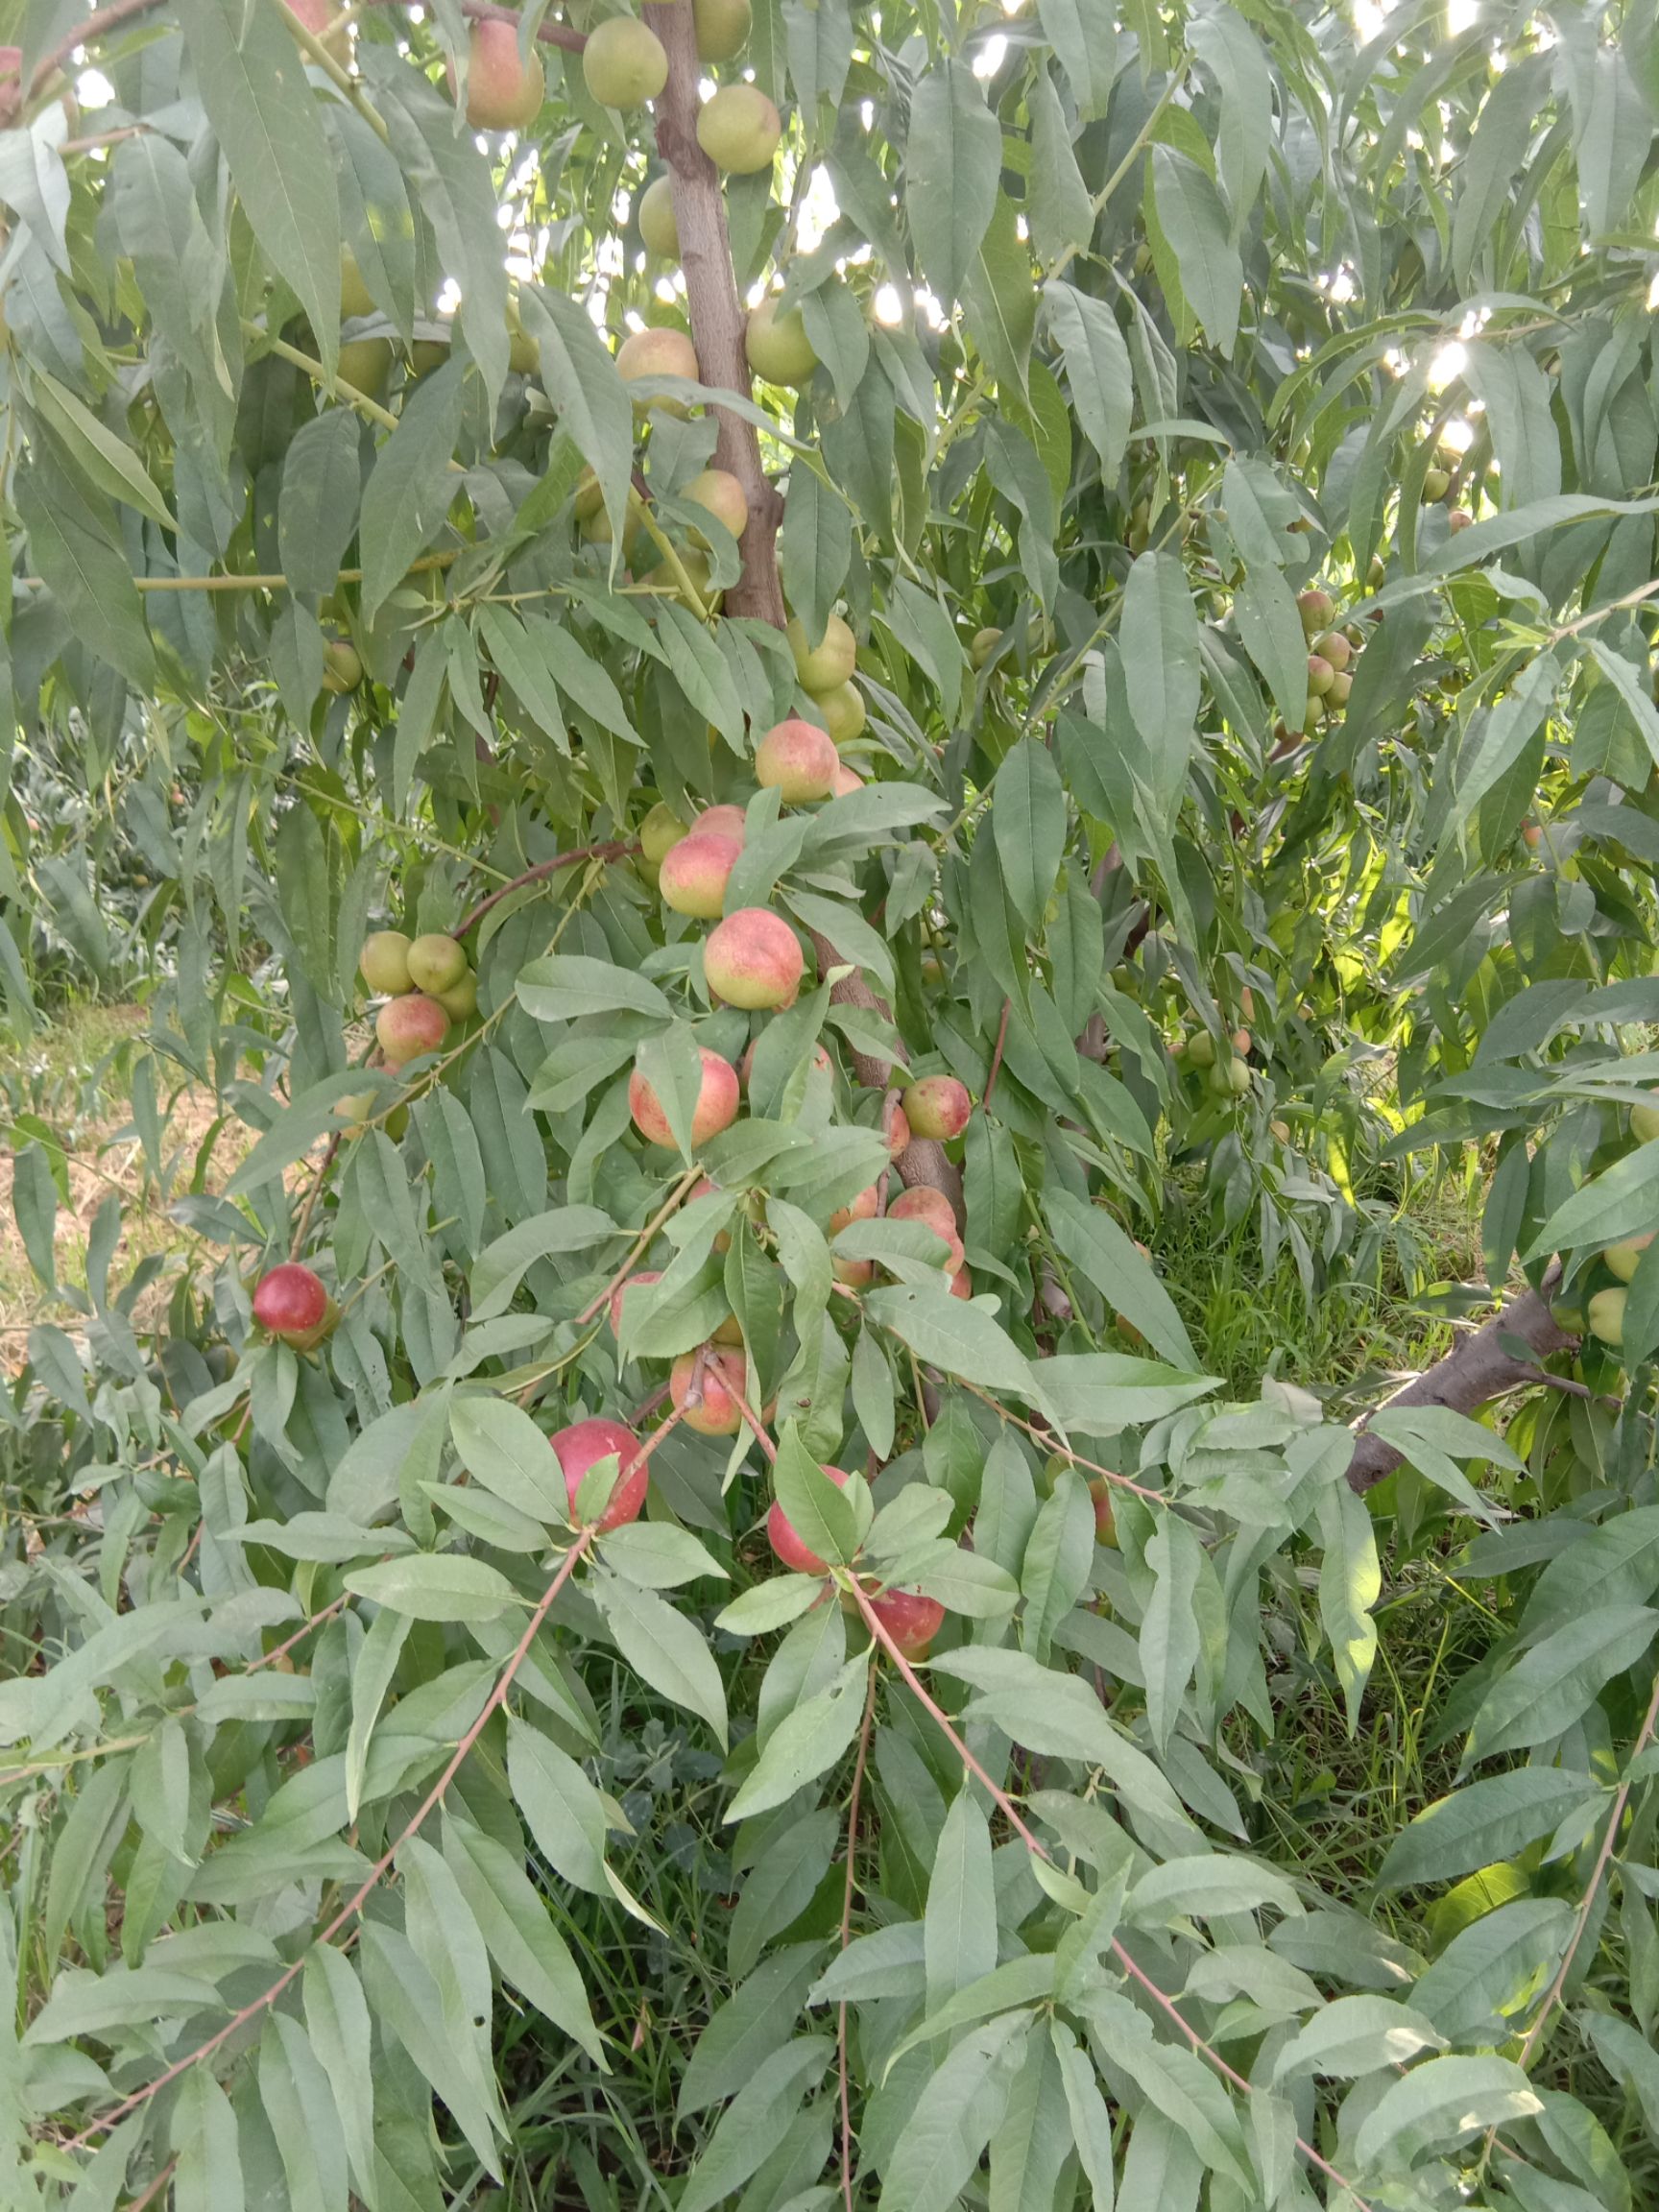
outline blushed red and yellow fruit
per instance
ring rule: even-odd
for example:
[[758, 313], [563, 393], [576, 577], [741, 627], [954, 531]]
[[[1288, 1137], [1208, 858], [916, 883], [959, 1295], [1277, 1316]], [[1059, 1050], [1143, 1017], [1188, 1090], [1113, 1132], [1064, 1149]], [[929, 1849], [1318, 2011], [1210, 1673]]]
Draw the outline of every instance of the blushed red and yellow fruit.
[[642, 855], [648, 863], [659, 867], [672, 849], [692, 832], [665, 802], [659, 801], [650, 808], [640, 826], [639, 839]]
[[300, 1350], [310, 1350], [330, 1334], [339, 1315], [321, 1279], [309, 1268], [297, 1262], [284, 1262], [267, 1271], [256, 1286], [252, 1300], [252, 1316], [256, 1325], [272, 1337]]
[[[817, 696], [815, 704], [832, 742], [838, 747], [855, 740], [864, 731], [867, 721], [867, 709], [863, 696], [854, 684], [850, 682]], [[831, 793], [839, 795], [832, 776]]]
[[608, 1304], [609, 1320], [613, 1335], [620, 1341], [624, 1303], [628, 1292], [645, 1287], [661, 1280], [661, 1270], [642, 1270], [630, 1276], [612, 1292]]
[[927, 1185], [917, 1185], [906, 1190], [893, 1199], [886, 1210], [889, 1219], [919, 1221], [933, 1229], [939, 1237], [949, 1242], [954, 1241], [958, 1235], [957, 1220], [950, 1200], [941, 1190]]
[[388, 1065], [396, 1070], [425, 1054], [441, 1048], [449, 1029], [449, 1015], [435, 998], [414, 993], [389, 1000], [376, 1017], [375, 1037]]
[[577, 1516], [577, 1496], [583, 1479], [598, 1462], [614, 1455], [619, 1461], [618, 1474], [609, 1501], [596, 1526], [606, 1531], [636, 1520], [643, 1506], [649, 1484], [649, 1462], [637, 1457], [639, 1439], [624, 1425], [603, 1417], [581, 1421], [555, 1433], [549, 1440], [564, 1475], [573, 1521]]
[[871, 1610], [898, 1650], [909, 1660], [926, 1656], [945, 1619], [945, 1608], [936, 1600], [916, 1592], [896, 1590], [882, 1592], [871, 1599]]
[[790, 717], [769, 729], [757, 747], [755, 760], [757, 781], [764, 788], [777, 788], [786, 804], [804, 804], [830, 797], [838, 757], [829, 733], [802, 719]]
[[[768, 1513], [766, 1527], [768, 1540], [776, 1555], [785, 1566], [798, 1573], [820, 1575], [827, 1572], [826, 1563], [810, 1550], [784, 1511], [781, 1502], [774, 1500]], [[825, 1466], [822, 1471], [837, 1487], [845, 1487], [849, 1478], [846, 1472], [834, 1466]]]
[[[674, 1361], [669, 1378], [670, 1400], [688, 1427], [707, 1435], [733, 1435], [744, 1422], [740, 1407], [745, 1371], [741, 1355], [705, 1345], [701, 1353], [687, 1352]], [[702, 1361], [701, 1376], [697, 1375], [699, 1358]]]
[[965, 1086], [957, 1078], [944, 1075], [924, 1077], [904, 1090], [902, 1102], [912, 1132], [919, 1137], [944, 1142], [959, 1136], [967, 1125], [972, 1110], [972, 1099]]
[[1602, 1256], [1610, 1271], [1622, 1282], [1627, 1284], [1633, 1280], [1643, 1253], [1653, 1241], [1653, 1232], [1622, 1240], [1605, 1249]]
[[[466, 110], [468, 122], [476, 130], [497, 132], [521, 130], [534, 120], [542, 104], [545, 92], [544, 70], [540, 57], [534, 51], [522, 61], [519, 55], [517, 28], [512, 21], [474, 21], [469, 30]], [[457, 86], [452, 63], [447, 72], [452, 99]]]
[[[618, 372], [629, 383], [644, 377], [676, 376], [700, 382], [700, 367], [694, 344], [686, 333], [670, 327], [652, 327], [631, 334], [619, 348], [615, 358]], [[633, 400], [637, 413], [658, 408], [683, 417], [687, 411], [685, 401], [661, 397], [647, 398], [640, 397]]]
[[661, 862], [659, 888], [663, 902], [675, 912], [696, 919], [716, 920], [723, 912], [727, 881], [742, 852], [736, 839], [699, 828], [672, 846]]
[[838, 760], [831, 781], [831, 797], [844, 798], [864, 787], [866, 780], [844, 760]]
[[727, 1004], [753, 1011], [780, 1007], [793, 1002], [805, 966], [800, 942], [790, 925], [770, 908], [749, 906], [725, 917], [710, 933], [705, 948], [704, 975], [711, 992]]
[[[748, 507], [742, 485], [733, 473], [721, 469], [710, 467], [687, 481], [680, 495], [684, 500], [700, 508], [723, 525], [733, 539], [741, 540], [748, 520]], [[701, 531], [694, 528], [691, 534], [694, 542], [705, 550], [709, 550], [709, 541]]]
[[1094, 1504], [1096, 1543], [1116, 1550], [1118, 1541], [1111, 1497], [1112, 1484], [1103, 1475], [1091, 1479], [1088, 1486]]
[[[691, 1120], [691, 1143], [697, 1147], [732, 1124], [738, 1115], [739, 1092], [736, 1070], [730, 1062], [704, 1046], [701, 1050], [702, 1079]], [[676, 1142], [657, 1092], [637, 1067], [629, 1078], [629, 1105], [636, 1126], [648, 1142], [671, 1147]]]

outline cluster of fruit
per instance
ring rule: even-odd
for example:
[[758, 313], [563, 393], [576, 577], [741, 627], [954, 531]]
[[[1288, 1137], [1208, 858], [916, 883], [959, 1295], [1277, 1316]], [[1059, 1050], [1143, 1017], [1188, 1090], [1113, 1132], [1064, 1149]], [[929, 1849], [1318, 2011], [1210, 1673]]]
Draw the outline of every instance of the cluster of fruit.
[[1304, 633], [1310, 644], [1305, 733], [1310, 733], [1322, 720], [1333, 720], [1345, 709], [1352, 690], [1358, 654], [1364, 642], [1364, 631], [1355, 624], [1342, 628], [1333, 627], [1336, 610], [1331, 593], [1315, 588], [1301, 594], [1298, 603]]
[[1254, 1017], [1254, 995], [1247, 985], [1239, 993], [1238, 1010], [1242, 1019], [1238, 1026], [1226, 1033], [1226, 1016], [1217, 1008], [1217, 1023], [1225, 1034], [1220, 1047], [1210, 1027], [1199, 1027], [1190, 1036], [1177, 1035], [1169, 1049], [1179, 1069], [1201, 1076], [1211, 1093], [1221, 1099], [1240, 1097], [1250, 1092], [1252, 1079], [1248, 1060], [1254, 1043], [1248, 1022]]
[[375, 1038], [386, 1065], [396, 1070], [445, 1046], [451, 1024], [471, 1019], [477, 1009], [477, 982], [464, 946], [452, 936], [433, 931], [412, 939], [397, 929], [373, 931], [365, 941], [358, 968], [370, 994], [386, 999], [375, 1017]]

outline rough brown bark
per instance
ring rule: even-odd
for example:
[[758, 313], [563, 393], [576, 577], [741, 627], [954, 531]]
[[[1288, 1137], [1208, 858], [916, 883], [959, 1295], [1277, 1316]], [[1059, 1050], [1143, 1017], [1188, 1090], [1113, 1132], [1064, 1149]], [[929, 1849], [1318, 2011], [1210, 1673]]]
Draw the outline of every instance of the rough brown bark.
[[[1498, 1397], [1539, 1380], [1537, 1361], [1575, 1343], [1551, 1316], [1550, 1300], [1560, 1280], [1557, 1268], [1546, 1274], [1541, 1292], [1529, 1290], [1506, 1303], [1500, 1312], [1455, 1345], [1451, 1352], [1386, 1401], [1384, 1407], [1442, 1407], [1469, 1415]], [[1361, 1427], [1347, 1478], [1354, 1490], [1363, 1493], [1402, 1464], [1402, 1455]], [[1521, 1360], [1505, 1349], [1504, 1339], [1517, 1339], [1527, 1346], [1532, 1358]]]
[[[684, 0], [646, 0], [642, 14], [668, 53], [669, 76], [665, 89], [655, 105], [658, 149], [668, 167], [690, 319], [703, 383], [750, 397], [751, 380], [744, 342], [745, 313], [736, 289], [719, 176], [696, 139], [699, 70], [692, 8]], [[784, 610], [776, 559], [776, 540], [783, 504], [763, 472], [755, 426], [728, 410], [716, 410], [718, 425], [714, 463], [739, 479], [748, 503], [749, 520], [741, 540], [742, 576], [726, 594], [726, 612], [783, 625]]]

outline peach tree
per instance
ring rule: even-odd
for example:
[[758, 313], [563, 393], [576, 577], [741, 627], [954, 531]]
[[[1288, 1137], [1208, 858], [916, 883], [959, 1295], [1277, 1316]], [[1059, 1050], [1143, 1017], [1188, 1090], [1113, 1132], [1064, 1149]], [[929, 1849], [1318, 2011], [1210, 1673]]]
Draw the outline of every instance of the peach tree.
[[[33, 0], [0, 53], [10, 791], [0, 847], [0, 986], [19, 1035], [51, 964], [110, 969], [109, 882], [140, 858], [143, 1034], [120, 1054], [127, 1175], [74, 1221], [63, 1138], [37, 1113], [13, 1120], [12, 1214], [39, 1291], [2, 1396], [0, 2200], [8, 2206], [392, 2212], [490, 2202], [766, 2212], [1452, 2206], [1551, 2212], [1651, 2201], [1659, 2115], [1653, 1356], [1659, 1345], [1654, 570], [1659, 46], [1651, 10], [1068, 0], [963, 11], [830, 0], [652, 0], [627, 11], [301, 0]], [[1159, 1247], [1171, 1210], [1311, 1306], [1412, 1270], [1398, 1197], [1432, 1172], [1480, 1180], [1485, 1282], [1442, 1287], [1450, 1319], [1497, 1310], [1358, 1425], [1328, 1377], [1224, 1373]], [[1385, 1601], [1481, 1585], [1494, 1633], [1438, 1712], [1445, 1791], [1405, 1804], [1352, 1880], [1286, 1860], [1272, 1748], [1310, 1707], [1362, 1732]], [[50, 835], [29, 795], [49, 761], [87, 802]]]

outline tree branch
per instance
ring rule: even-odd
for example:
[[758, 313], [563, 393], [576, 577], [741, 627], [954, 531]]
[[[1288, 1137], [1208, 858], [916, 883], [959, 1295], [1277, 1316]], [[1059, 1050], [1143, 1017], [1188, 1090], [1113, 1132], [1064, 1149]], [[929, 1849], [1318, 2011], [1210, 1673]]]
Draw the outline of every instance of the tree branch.
[[611, 861], [639, 851], [637, 845], [622, 841], [613, 841], [571, 850], [535, 866], [493, 892], [475, 905], [452, 932], [458, 939], [466, 937], [493, 906], [519, 888], [542, 879], [581, 860], [595, 858]]
[[[737, 292], [719, 176], [696, 139], [699, 65], [692, 9], [682, 0], [646, 0], [643, 17], [662, 43], [669, 60], [668, 83], [655, 105], [658, 149], [668, 167], [692, 333], [703, 382], [749, 397], [751, 378], [745, 347], [745, 312]], [[743, 575], [726, 594], [726, 611], [783, 626], [784, 611], [776, 560], [776, 540], [783, 504], [764, 473], [754, 424], [724, 409], [716, 410], [718, 432], [713, 463], [738, 478], [750, 514], [740, 543]]]
[[[1575, 1340], [1554, 1322], [1549, 1304], [1561, 1280], [1559, 1267], [1550, 1268], [1538, 1292], [1529, 1289], [1507, 1303], [1479, 1329], [1460, 1339], [1451, 1352], [1400, 1389], [1377, 1410], [1440, 1406], [1467, 1415], [1507, 1392], [1551, 1379], [1538, 1376], [1535, 1361], [1570, 1347]], [[1374, 1412], [1361, 1417], [1347, 1479], [1356, 1491], [1363, 1493], [1401, 1465], [1404, 1455], [1368, 1430]], [[1504, 1347], [1504, 1338], [1518, 1339], [1528, 1347], [1530, 1358], [1518, 1359]]]

